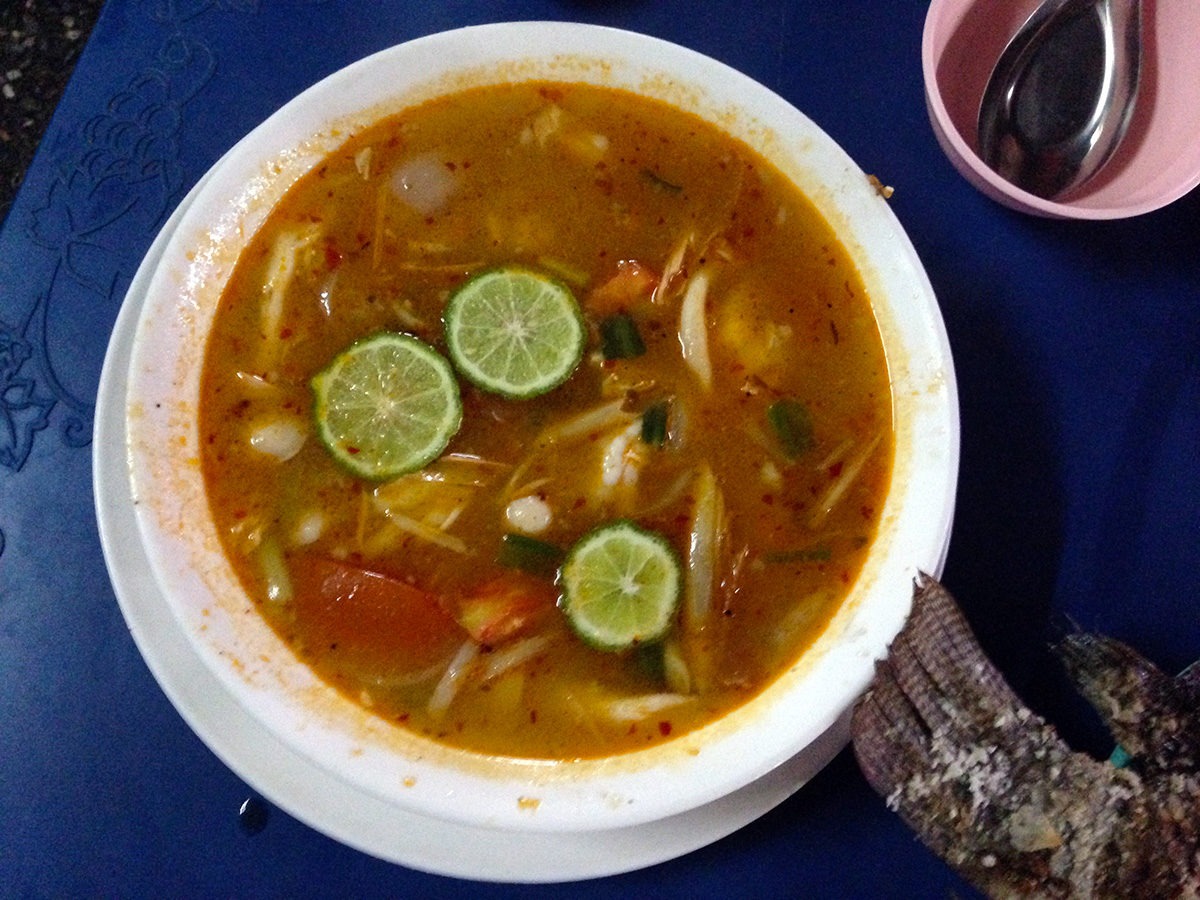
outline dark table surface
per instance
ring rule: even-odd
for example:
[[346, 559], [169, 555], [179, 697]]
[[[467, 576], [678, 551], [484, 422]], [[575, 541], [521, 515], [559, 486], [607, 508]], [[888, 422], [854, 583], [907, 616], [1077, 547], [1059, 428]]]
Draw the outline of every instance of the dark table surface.
[[[407, 39], [463, 24], [536, 18], [587, 21], [638, 30], [688, 46], [739, 68], [791, 101], [896, 192], [891, 202], [929, 272], [954, 350], [962, 414], [962, 461], [955, 529], [945, 575], [989, 653], [1024, 697], [1080, 748], [1104, 756], [1110, 747], [1094, 718], [1070, 690], [1045, 645], [1063, 619], [1128, 640], [1170, 671], [1200, 655], [1200, 225], [1200, 197], [1195, 192], [1156, 214], [1109, 223], [1049, 222], [1008, 212], [970, 189], [940, 153], [926, 118], [918, 57], [925, 5], [919, 2], [774, 0], [745, 8], [658, 0], [506, 0], [431, 4], [381, 0], [111, 0], [105, 6], [0, 233], [0, 817], [0, 895], [512, 896], [561, 893], [561, 888], [477, 884], [407, 870], [346, 848], [263, 801], [255, 823], [238, 817], [253, 790], [197, 740], [159, 690], [128, 635], [106, 575], [93, 514], [90, 457], [95, 393], [107, 338], [137, 264], [172, 208], [230, 145], [299, 90], [357, 57]], [[670, 863], [572, 887], [572, 896], [964, 896], [970, 893], [873, 795], [847, 751], [790, 800], [729, 838]], [[23, 92], [25, 74], [4, 82]]]
[[3, 221], [88, 37], [102, 6], [102, 0], [11, 0], [0, 6], [0, 173], [0, 222]]

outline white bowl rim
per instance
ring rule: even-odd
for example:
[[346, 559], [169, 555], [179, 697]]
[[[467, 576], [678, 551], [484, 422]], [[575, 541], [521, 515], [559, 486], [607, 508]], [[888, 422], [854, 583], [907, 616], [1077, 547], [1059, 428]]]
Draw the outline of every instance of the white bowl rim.
[[[384, 50], [329, 76], [292, 101], [244, 139], [214, 169], [183, 216], [150, 283], [130, 370], [129, 460], [138, 521], [156, 579], [204, 663], [270, 733], [330, 771], [377, 796], [421, 814], [490, 827], [556, 831], [624, 827], [675, 815], [726, 795], [774, 769], [830, 728], [869, 681], [874, 659], [881, 656], [907, 611], [909, 582], [919, 569], [939, 572], [951, 524], [958, 459], [958, 414], [952, 360], [932, 289], [900, 224], [854, 163], [813, 123], [776, 95], [729, 67], [682, 47], [632, 32], [570, 23], [517, 22], [477, 26], [432, 35]], [[138, 435], [170, 433], [177, 396], [160, 384], [167, 358], [153, 340], [157, 329], [184, 329], [197, 324], [198, 276], [214, 263], [214, 248], [245, 224], [255, 200], [243, 187], [266, 179], [263, 160], [302, 168], [320, 105], [354, 98], [360, 107], [376, 108], [383, 95], [357, 96], [367, 77], [385, 71], [454, 64], [457, 53], [476, 59], [481, 52], [492, 62], [524, 60], [527, 53], [542, 54], [537, 70], [567, 71], [587, 56], [587, 71], [662, 76], [704, 85], [699, 95], [691, 86], [680, 98], [740, 117], [740, 125], [769, 143], [780, 136], [803, 139], [827, 178], [817, 204], [852, 211], [848, 225], [873, 243], [869, 265], [901, 286], [895, 314], [910, 317], [907, 327], [924, 342], [918, 353], [896, 362], [905, 377], [892, 376], [913, 398], [915, 427], [933, 430], [940, 443], [892, 492], [898, 522], [909, 531], [875, 576], [892, 584], [885, 614], [866, 622], [847, 613], [844, 624], [853, 639], [806, 663], [802, 691], [779, 692], [751, 713], [766, 724], [754, 731], [724, 726], [671, 742], [690, 745], [696, 753], [676, 753], [668, 765], [656, 751], [620, 758], [617, 764], [513, 764], [501, 778], [431, 762], [419, 752], [405, 760], [406, 781], [399, 784], [394, 756], [372, 743], [378, 735], [326, 733], [273, 691], [250, 685], [209, 636], [219, 629], [198, 626], [199, 607], [189, 593], [204, 587], [189, 567], [197, 550], [196, 538], [179, 539], [180, 506], [163, 509], [150, 501], [148, 489], [180, 460]], [[539, 796], [535, 815], [521, 802], [532, 794]], [[798, 711], [805, 714], [804, 728], [794, 725]]]

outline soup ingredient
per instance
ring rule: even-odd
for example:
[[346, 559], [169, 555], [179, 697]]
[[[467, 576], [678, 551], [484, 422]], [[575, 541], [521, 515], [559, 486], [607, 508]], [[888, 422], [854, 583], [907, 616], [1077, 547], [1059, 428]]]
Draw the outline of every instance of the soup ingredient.
[[914, 586], [913, 610], [852, 716], [855, 753], [870, 784], [935, 853], [989, 896], [1088, 897], [1182, 897], [1200, 894], [1200, 830], [1194, 814], [1200, 803], [1200, 661], [1172, 679], [1126, 645], [1099, 635], [1072, 632], [1058, 649], [1072, 680], [1103, 718], [1129, 760], [1124, 766], [1072, 751], [1051, 727], [1022, 703], [983, 652], [951, 595], [934, 580], [923, 575]]
[[680, 310], [679, 335], [685, 361], [705, 388], [711, 387], [713, 375], [709, 349], [707, 315], [706, 307], [710, 276], [706, 270], [701, 270], [694, 275], [687, 284]]
[[561, 606], [574, 630], [590, 645], [604, 650], [621, 650], [659, 640], [670, 628], [682, 592], [682, 571], [674, 550], [662, 536], [625, 519], [601, 526], [587, 534], [570, 550], [561, 570]]
[[846, 461], [840, 461], [827, 469], [832, 473], [836, 473], [836, 477], [816, 504], [809, 518], [810, 527], [817, 528], [825, 518], [840, 502], [845, 493], [854, 482], [878, 446], [881, 435], [875, 435], [872, 439], [856, 451], [855, 455]]
[[262, 539], [255, 551], [254, 555], [265, 584], [265, 598], [269, 604], [280, 606], [290, 603], [294, 596], [292, 579], [280, 544], [272, 534]]
[[509, 533], [502, 536], [500, 549], [497, 559], [500, 565], [550, 577], [555, 575], [564, 555], [561, 549], [555, 545], [524, 534]]
[[482, 389], [509, 398], [525, 399], [544, 394], [562, 384], [579, 366], [586, 340], [586, 329], [577, 302], [566, 286], [544, 275], [521, 267], [508, 266], [491, 269], [467, 281], [449, 298], [444, 315], [445, 335], [450, 357], [463, 376]]
[[457, 619], [477, 642], [491, 649], [515, 637], [525, 635], [537, 629], [553, 611], [557, 593], [549, 581], [532, 577], [526, 573], [516, 570], [503, 572], [473, 590], [461, 603], [457, 612]]
[[335, 459], [353, 474], [372, 480], [383, 480], [421, 469], [440, 455], [459, 428], [462, 420], [462, 403], [453, 371], [445, 359], [427, 344], [409, 335], [382, 331], [354, 343], [311, 379], [318, 436]]
[[668, 432], [669, 400], [662, 400], [656, 402], [647, 408], [642, 415], [640, 437], [644, 443], [657, 447], [662, 447], [666, 441]]
[[347, 562], [308, 553], [294, 561], [293, 588], [295, 614], [319, 623], [333, 651], [357, 669], [370, 674], [375, 683], [424, 672], [431, 667], [443, 665], [466, 635], [461, 626], [443, 609], [435, 595], [389, 575]]
[[480, 645], [472, 640], [462, 643], [438, 681], [430, 695], [426, 708], [427, 713], [436, 719], [443, 717], [458, 693], [464, 680], [480, 654]]
[[[894, 442], [887, 364], [865, 286], [853, 260], [815, 206], [763, 156], [701, 119], [663, 103], [597, 86], [540, 82], [486, 86], [441, 97], [362, 128], [290, 189], [241, 256], [212, 323], [200, 390], [201, 462], [214, 521], [229, 560], [259, 610], [293, 651], [324, 680], [389, 723], [436, 742], [478, 753], [555, 760], [606, 757], [678, 740], [752, 700], [807, 652], [851, 590], [870, 549], [887, 496]], [[341, 349], [383, 331], [423, 342], [421, 355], [444, 356], [460, 389], [462, 422], [439, 457], [414, 470], [365, 479], [313, 438], [313, 379]], [[686, 571], [665, 632], [639, 626], [604, 639], [627, 650], [601, 650], [583, 640], [561, 604], [561, 564], [584, 535], [624, 519], [658, 538], [634, 546], [658, 552], [665, 542]], [[365, 645], [326, 628], [337, 604], [313, 600], [315, 559], [403, 583], [401, 611], [427, 600], [441, 624], [427, 665], [391, 665], [382, 647], [394, 640], [399, 660], [412, 656], [400, 620], [377, 618]], [[508, 367], [505, 305], [528, 290], [536, 302], [518, 307], [521, 327], [545, 304], [565, 330], [561, 340], [534, 326], [519, 343], [562, 364], [555, 387], [533, 397], [501, 371], [501, 394], [466, 376], [467, 353], [452, 356], [457, 325], [489, 325], [469, 337], [488, 360]], [[770, 405], [787, 398], [808, 410], [812, 447], [789, 459], [767, 418]], [[634, 325], [641, 348], [606, 359], [602, 324], [612, 316]], [[303, 443], [250, 441], [264, 422], [302, 422]], [[469, 298], [483, 308], [462, 316]]]
[[790, 459], [794, 459], [813, 447], [812, 422], [806, 406], [795, 398], [784, 398], [771, 404], [767, 410], [767, 418], [784, 453]]
[[391, 187], [396, 196], [422, 215], [431, 215], [441, 210], [457, 189], [457, 182], [454, 177], [434, 154], [422, 154], [404, 162], [391, 174]]
[[695, 498], [687, 544], [687, 604], [685, 608], [685, 624], [692, 632], [703, 628], [712, 613], [714, 585], [720, 556], [726, 542], [726, 511], [722, 491], [710, 466], [704, 465], [696, 478]]
[[295, 456], [300, 450], [308, 437], [301, 424], [294, 419], [277, 418], [258, 424], [253, 430], [249, 438], [250, 445], [260, 452], [285, 462]]
[[628, 313], [621, 312], [608, 317], [600, 323], [601, 341], [601, 351], [605, 359], [609, 360], [634, 358], [643, 355], [646, 351], [645, 345], [638, 330], [636, 322]]
[[528, 534], [535, 534], [543, 532], [552, 524], [553, 516], [553, 511], [548, 503], [540, 497], [530, 494], [512, 500], [505, 509], [505, 519], [508, 524], [518, 531]]

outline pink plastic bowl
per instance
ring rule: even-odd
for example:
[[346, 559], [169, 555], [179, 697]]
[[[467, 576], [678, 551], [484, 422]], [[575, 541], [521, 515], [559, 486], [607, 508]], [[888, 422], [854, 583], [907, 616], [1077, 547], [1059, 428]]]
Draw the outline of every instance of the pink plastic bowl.
[[958, 171], [987, 196], [1018, 211], [1051, 218], [1114, 219], [1139, 215], [1167, 205], [1200, 184], [1200, 3], [1195, 0], [1143, 0], [1143, 71], [1138, 102], [1126, 139], [1106, 167], [1073, 195], [1062, 201], [1046, 200], [1015, 187], [985, 165], [977, 154], [976, 125], [979, 104], [992, 67], [1012, 34], [1037, 6], [1040, 0], [1001, 2], [990, 0], [932, 0], [923, 33], [922, 60], [928, 111], [939, 142]]

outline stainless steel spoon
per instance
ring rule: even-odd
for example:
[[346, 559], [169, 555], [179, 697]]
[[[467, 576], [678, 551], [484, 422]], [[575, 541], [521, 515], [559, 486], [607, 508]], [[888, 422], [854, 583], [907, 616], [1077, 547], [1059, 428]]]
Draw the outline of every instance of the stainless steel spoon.
[[983, 161], [1008, 181], [1048, 200], [1079, 187], [1106, 163], [1124, 135], [1136, 101], [1141, 67], [1141, 0], [1046, 0], [1029, 18], [1004, 50], [991, 76], [981, 102], [978, 127], [979, 150]]

